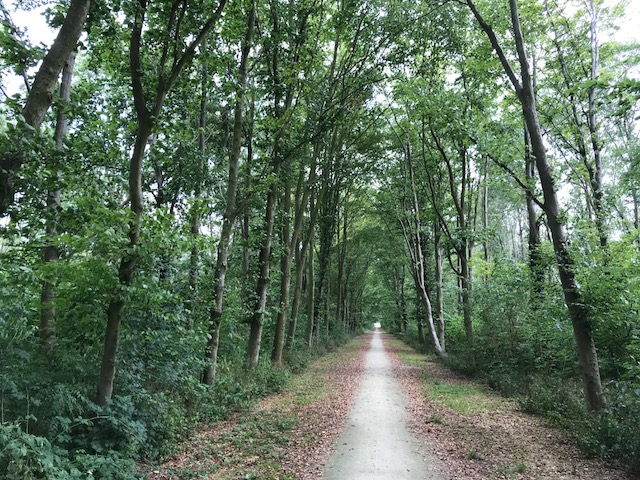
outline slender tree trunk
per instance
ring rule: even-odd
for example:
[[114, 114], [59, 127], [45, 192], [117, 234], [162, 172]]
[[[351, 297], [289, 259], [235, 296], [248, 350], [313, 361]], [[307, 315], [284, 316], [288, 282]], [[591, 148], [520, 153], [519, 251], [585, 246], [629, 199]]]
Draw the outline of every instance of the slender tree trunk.
[[416, 301], [417, 299], [416, 308], [416, 321], [417, 329], [418, 341], [420, 345], [425, 345], [426, 343], [424, 332], [424, 302], [423, 304], [421, 293], [418, 288], [418, 282], [415, 276], [415, 271], [414, 273], [414, 283], [416, 286]]
[[340, 225], [337, 231], [338, 236], [337, 245], [337, 269], [336, 294], [336, 325], [340, 324], [342, 320], [344, 296], [344, 275], [346, 251], [347, 225], [347, 216], [346, 205], [343, 211], [342, 226], [342, 234], [340, 231]]
[[[588, 109], [587, 122], [592, 149], [594, 162], [593, 167], [589, 169], [591, 188], [593, 192], [593, 205], [595, 217], [596, 228], [599, 236], [600, 245], [603, 249], [607, 247], [608, 239], [605, 226], [606, 220], [606, 214], [604, 208], [603, 175], [603, 170], [601, 154], [602, 147], [598, 128], [598, 124], [596, 116], [596, 86], [591, 84], [588, 88]], [[594, 82], [598, 80], [599, 58], [599, 42], [597, 32], [598, 8], [593, 0], [589, 0], [590, 16], [591, 14], [590, 25], [591, 67], [590, 76], [590, 80]]]
[[285, 343], [285, 349], [290, 350], [294, 343], [298, 317], [304, 273], [305, 261], [305, 257], [302, 251], [304, 241], [299, 241], [295, 253], [295, 264], [296, 266], [294, 284], [294, 293], [291, 308], [290, 318], [287, 331], [287, 335]]
[[[43, 283], [41, 295], [40, 327], [39, 332], [41, 346], [45, 352], [50, 353], [53, 349], [55, 337], [55, 321], [56, 317], [55, 296], [55, 279], [48, 273], [47, 277]], [[62, 151], [63, 143], [67, 130], [67, 118], [64, 109], [70, 98], [71, 84], [75, 60], [75, 53], [71, 52], [63, 68], [59, 93], [62, 104], [58, 109], [54, 137], [56, 154]], [[57, 235], [58, 209], [60, 208], [61, 194], [59, 183], [59, 164], [56, 156], [52, 163], [54, 181], [55, 185], [50, 187], [47, 192], [47, 212], [46, 227], [47, 237], [52, 240]], [[53, 242], [43, 248], [43, 259], [45, 264], [58, 261], [60, 252]]]
[[[484, 162], [483, 171], [484, 169], [483, 176], [482, 203], [482, 222], [484, 234], [483, 245], [483, 253], [484, 261], [488, 263], [489, 261], [489, 238], [488, 234], [489, 224], [489, 189], [488, 164], [489, 160], [487, 156]], [[484, 276], [484, 282], [486, 283], [488, 279], [486, 273]]]
[[445, 334], [444, 311], [443, 278], [443, 264], [442, 250], [440, 245], [441, 239], [441, 233], [439, 220], [437, 218], [434, 222], [434, 243], [436, 294], [436, 330], [442, 349], [445, 350]]
[[[278, 195], [278, 182], [275, 180], [271, 182], [267, 199], [264, 223], [265, 229], [258, 259], [259, 269], [256, 293], [256, 299], [253, 311], [250, 318], [250, 333], [247, 352], [247, 363], [250, 368], [258, 365], [261, 346], [262, 329], [266, 308], [268, 287], [270, 280], [271, 254], [273, 239], [273, 234]], [[275, 154], [272, 163], [273, 178], [278, 178], [280, 167], [279, 159]]]
[[600, 411], [605, 407], [597, 356], [589, 313], [589, 307], [585, 302], [575, 275], [574, 262], [569, 250], [562, 212], [558, 199], [551, 165], [548, 160], [545, 144], [538, 118], [531, 74], [525, 53], [524, 40], [520, 25], [517, 0], [509, 0], [511, 18], [521, 75], [519, 80], [511, 67], [493, 31], [480, 14], [471, 0], [466, 1], [481, 26], [491, 41], [492, 45], [498, 54], [501, 62], [515, 89], [522, 106], [523, 114], [530, 137], [532, 150], [542, 187], [544, 199], [544, 208], [553, 243], [566, 305], [572, 322], [587, 405], [594, 411]]
[[251, 4], [247, 22], [247, 30], [242, 45], [238, 87], [234, 109], [234, 119], [231, 150], [230, 151], [225, 211], [223, 217], [223, 223], [218, 244], [216, 266], [214, 274], [214, 307], [210, 310], [209, 331], [209, 338], [205, 350], [205, 358], [207, 362], [202, 378], [203, 384], [212, 385], [216, 374], [221, 322], [223, 311], [223, 301], [228, 260], [228, 252], [233, 226], [237, 213], [238, 170], [243, 132], [243, 105], [247, 80], [248, 63], [255, 25], [256, 8], [254, 0]]
[[[207, 65], [203, 62], [201, 81], [201, 87], [200, 106], [197, 125], [198, 127], [198, 158], [196, 176], [196, 180], [194, 190], [194, 202], [191, 211], [191, 220], [190, 231], [192, 244], [190, 254], [189, 274], [188, 278], [189, 292], [189, 304], [190, 308], [189, 317], [186, 323], [189, 330], [192, 330], [194, 326], [194, 317], [196, 313], [196, 306], [198, 295], [198, 283], [200, 256], [198, 239], [200, 235], [201, 221], [202, 212], [201, 211], [200, 199], [202, 186], [202, 179], [205, 170], [206, 154], [206, 137], [205, 133], [206, 125], [207, 97], [207, 84], [208, 70]], [[206, 40], [203, 44], [203, 49], [206, 49]]]
[[[96, 403], [101, 406], [106, 406], [112, 397], [114, 380], [116, 371], [116, 359], [122, 320], [122, 315], [125, 303], [124, 296], [124, 291], [131, 283], [139, 259], [137, 253], [127, 253], [121, 260], [118, 273], [119, 281], [119, 289], [110, 299], [107, 310], [107, 324], [104, 339], [103, 353], [98, 383]], [[138, 243], [142, 221], [143, 207], [142, 182], [142, 166], [146, 146], [152, 131], [152, 120], [145, 118], [139, 118], [138, 127], [134, 149], [130, 162], [129, 179], [129, 186], [131, 210], [134, 216], [129, 225], [129, 251], [134, 252]]]
[[473, 341], [472, 303], [471, 278], [471, 274], [469, 266], [469, 262], [466, 253], [460, 256], [461, 282], [461, 290], [463, 313], [463, 320], [466, 336], [468, 340]]
[[[243, 213], [241, 225], [241, 233], [243, 241], [242, 260], [242, 269], [243, 277], [248, 280], [250, 269], [250, 252], [251, 252], [249, 239], [250, 229], [250, 214], [248, 201], [245, 199], [242, 205], [242, 211]], [[252, 94], [249, 108], [248, 117], [247, 140], [247, 158], [244, 181], [244, 192], [250, 192], [252, 182], [251, 171], [253, 160], [253, 134], [254, 116], [255, 102]]]
[[640, 228], [640, 196], [637, 190], [634, 186], [632, 189], [633, 210], [634, 214], [634, 222], [633, 220], [634, 229], [639, 230]]
[[[313, 342], [313, 334], [315, 327], [314, 321], [315, 319], [315, 264], [315, 222], [310, 222], [309, 233], [309, 244], [307, 284], [307, 323], [305, 333], [305, 342], [307, 347], [311, 347]], [[312, 210], [318, 208], [315, 204], [314, 194], [311, 199], [311, 206]]]
[[292, 248], [295, 246], [290, 244], [290, 239], [291, 193], [291, 178], [290, 163], [288, 160], [285, 164], [286, 169], [285, 176], [282, 208], [281, 247], [282, 249], [280, 259], [280, 288], [279, 309], [276, 318], [274, 341], [271, 356], [271, 364], [277, 367], [282, 366], [285, 335], [286, 318], [289, 311], [289, 299], [291, 279]]
[[413, 278], [422, 310], [418, 323], [418, 331], [419, 337], [424, 343], [423, 317], [426, 323], [432, 345], [437, 355], [441, 358], [447, 356], [439, 340], [434, 323], [432, 305], [425, 280], [425, 260], [421, 233], [422, 229], [420, 209], [415, 183], [412, 154], [408, 143], [405, 147], [405, 155], [408, 173], [408, 182], [410, 201], [410, 219], [402, 223], [404, 237], [411, 254], [413, 266]]
[[[65, 18], [58, 34], [42, 62], [29, 92], [25, 106], [21, 112], [26, 124], [38, 130], [44, 118], [52, 103], [54, 97], [53, 93], [57, 84], [61, 72], [70, 56], [75, 50], [89, 11], [90, 0], [71, 0]], [[14, 201], [14, 185], [15, 177], [26, 159], [24, 150], [12, 150], [2, 153], [0, 160], [0, 217]]]
[[[539, 225], [535, 203], [531, 191], [526, 191], [526, 200], [528, 224], [528, 253], [529, 263], [533, 284], [533, 292], [539, 297], [542, 295], [544, 286], [544, 272], [542, 264], [541, 251], [540, 225]], [[525, 171], [527, 183], [531, 186], [535, 180], [535, 159], [531, 153], [531, 144], [528, 131], [525, 125], [524, 129], [525, 149]]]

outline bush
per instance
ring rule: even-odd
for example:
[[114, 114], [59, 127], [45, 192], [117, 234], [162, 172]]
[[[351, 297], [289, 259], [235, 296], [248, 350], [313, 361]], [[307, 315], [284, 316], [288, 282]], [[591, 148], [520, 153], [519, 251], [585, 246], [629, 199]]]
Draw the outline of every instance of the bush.
[[640, 417], [640, 384], [623, 381], [614, 383], [607, 387], [606, 392], [607, 405], [602, 413], [595, 421], [584, 424], [578, 435], [578, 440], [582, 448], [591, 453], [606, 459], [622, 459], [636, 471], [640, 471], [640, 425], [638, 421]]
[[86, 480], [90, 479], [131, 480], [136, 478], [134, 474], [134, 462], [123, 458], [116, 452], [109, 452], [104, 455], [89, 455], [80, 450], [74, 458], [68, 451], [53, 445], [48, 439], [25, 432], [18, 423], [6, 423], [0, 425], [0, 477], [9, 480], [27, 480], [36, 479], [59, 480]]

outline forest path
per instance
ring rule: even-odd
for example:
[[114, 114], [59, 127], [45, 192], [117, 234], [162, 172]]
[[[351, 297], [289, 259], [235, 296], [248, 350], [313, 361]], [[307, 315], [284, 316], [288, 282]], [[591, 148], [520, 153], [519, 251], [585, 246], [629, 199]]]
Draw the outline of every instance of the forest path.
[[542, 417], [523, 412], [517, 400], [504, 398], [485, 386], [447, 368], [434, 357], [419, 353], [398, 339], [385, 335], [385, 342], [394, 373], [409, 398], [409, 414], [411, 430], [426, 440], [425, 444], [432, 455], [438, 458], [450, 480], [639, 480], [634, 474], [625, 472], [594, 458], [588, 458], [578, 447], [575, 439], [563, 428], [554, 428]]
[[376, 330], [371, 338], [358, 393], [346, 420], [346, 426], [336, 443], [335, 450], [326, 464], [324, 480], [364, 479], [377, 480], [389, 479], [438, 480], [442, 478], [433, 471], [434, 457], [426, 453], [424, 443], [416, 438], [408, 429], [407, 398], [400, 384], [396, 379], [379, 330]]

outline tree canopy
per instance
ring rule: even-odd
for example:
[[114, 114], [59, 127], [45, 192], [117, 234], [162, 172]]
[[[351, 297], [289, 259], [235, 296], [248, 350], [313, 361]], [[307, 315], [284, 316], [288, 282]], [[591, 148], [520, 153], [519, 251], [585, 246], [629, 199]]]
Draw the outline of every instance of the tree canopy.
[[[87, 478], [134, 478], [133, 459], [161, 457], [197, 423], [218, 420], [258, 397], [278, 390], [292, 371], [375, 323], [429, 349], [453, 368], [481, 376], [493, 387], [520, 398], [526, 409], [566, 420], [591, 452], [640, 466], [640, 308], [639, 43], [612, 40], [625, 7], [600, 0], [409, 1], [335, 0], [168, 0], [150, 1], [74, 0], [18, 3], [0, 8], [0, 69], [4, 78], [21, 78], [21, 89], [2, 88], [0, 135], [0, 438], [15, 450], [0, 448], [0, 474], [10, 478]], [[43, 7], [56, 36], [52, 46], [33, 45], [11, 15]]]

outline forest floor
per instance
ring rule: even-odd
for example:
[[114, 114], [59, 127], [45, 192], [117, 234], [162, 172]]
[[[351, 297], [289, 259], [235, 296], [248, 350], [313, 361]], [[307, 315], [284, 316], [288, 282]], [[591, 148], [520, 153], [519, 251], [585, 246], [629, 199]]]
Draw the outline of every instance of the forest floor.
[[[399, 389], [397, 381], [402, 386], [403, 398], [391, 401], [406, 410], [403, 419], [413, 433], [412, 448], [417, 444], [423, 447], [421, 454], [427, 478], [455, 479], [572, 480], [632, 480], [636, 477], [584, 455], [566, 430], [550, 427], [543, 418], [521, 412], [516, 402], [500, 396], [485, 387], [447, 369], [434, 359], [418, 353], [391, 335], [381, 334], [389, 367], [393, 373], [392, 388]], [[379, 373], [380, 364], [372, 365], [367, 356], [374, 334], [369, 333], [313, 363], [302, 375], [296, 376], [282, 393], [266, 398], [251, 411], [235, 415], [228, 421], [204, 428], [185, 443], [180, 453], [158, 466], [145, 468], [147, 478], [155, 480], [182, 479], [252, 479], [309, 480], [322, 478], [327, 465], [332, 466], [341, 446], [354, 418], [348, 416], [352, 406], [357, 406], [358, 396], [368, 398], [367, 375]]]

